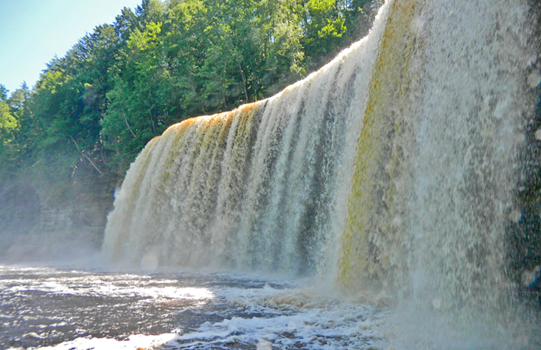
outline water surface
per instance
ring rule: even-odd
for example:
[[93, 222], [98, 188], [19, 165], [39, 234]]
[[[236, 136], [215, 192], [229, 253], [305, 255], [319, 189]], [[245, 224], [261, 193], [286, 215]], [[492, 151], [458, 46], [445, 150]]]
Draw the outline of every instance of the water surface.
[[37, 348], [74, 349], [109, 348], [128, 349], [162, 347], [176, 349], [386, 349], [386, 344], [377, 327], [385, 310], [357, 303], [349, 303], [325, 296], [316, 289], [326, 289], [309, 281], [295, 281], [280, 279], [265, 279], [247, 275], [215, 273], [159, 273], [153, 274], [106, 272], [54, 267], [0, 266], [0, 348]]

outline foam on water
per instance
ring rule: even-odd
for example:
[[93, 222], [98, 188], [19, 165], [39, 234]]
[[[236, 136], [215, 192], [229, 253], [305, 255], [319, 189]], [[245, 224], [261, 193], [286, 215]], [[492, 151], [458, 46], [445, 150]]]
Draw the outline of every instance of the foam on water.
[[[80, 338], [60, 344], [56, 346], [52, 346], [40, 347], [41, 350], [55, 350], [92, 349], [130, 350], [151, 349], [159, 348], [176, 337], [175, 333], [170, 333], [168, 334], [164, 334], [152, 336], [146, 335], [134, 335], [130, 336], [125, 340], [119, 341], [114, 339], [102, 338]], [[10, 348], [9, 350], [19, 350], [19, 348]]]
[[[384, 326], [385, 308], [340, 300], [318, 291], [319, 287], [311, 281], [268, 280], [240, 275], [216, 274], [182, 274], [152, 275], [100, 273], [50, 268], [21, 268], [4, 266], [0, 270], [0, 320], [12, 333], [6, 334], [0, 333], [0, 347], [11, 343], [48, 349], [87, 349], [92, 348], [125, 349], [149, 348], [192, 349], [226, 348], [231, 349], [260, 348], [280, 348], [341, 349], [358, 348], [385, 349]], [[113, 334], [101, 329], [105, 327], [118, 330]], [[94, 312], [85, 306], [90, 301]], [[36, 304], [41, 305], [38, 311], [32, 307]]]
[[190, 349], [366, 349], [379, 350], [399, 349], [408, 350], [435, 349], [458, 350], [535, 349], [540, 343], [538, 325], [521, 322], [487, 322], [483, 319], [458, 325], [450, 320], [434, 300], [430, 309], [420, 303], [414, 308], [397, 306], [396, 298], [388, 294], [344, 297], [313, 278], [298, 280], [263, 278], [252, 275], [216, 273], [157, 273], [153, 274], [89, 271], [72, 268], [0, 266], [0, 348], [78, 349]]

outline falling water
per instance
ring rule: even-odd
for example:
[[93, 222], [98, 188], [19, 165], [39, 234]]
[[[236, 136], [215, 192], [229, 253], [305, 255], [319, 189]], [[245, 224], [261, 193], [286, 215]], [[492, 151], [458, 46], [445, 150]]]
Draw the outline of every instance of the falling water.
[[371, 35], [340, 54], [335, 60], [307, 78], [269, 99], [243, 106], [231, 112], [187, 120], [171, 127], [161, 136], [151, 141], [132, 165], [118, 194], [106, 231], [104, 250], [112, 260], [144, 265], [150, 262], [159, 266], [222, 267], [298, 273], [316, 270], [328, 262], [340, 229], [351, 176], [350, 170], [369, 92], [370, 80], [379, 42], [383, 32], [388, 11], [386, 6], [379, 15]]
[[110, 215], [102, 251], [114, 262], [150, 268], [173, 267], [249, 270], [316, 275], [349, 294], [363, 290], [388, 293], [425, 302], [435, 309], [454, 309], [474, 306], [497, 308], [508, 297], [516, 282], [508, 278], [508, 226], [521, 217], [515, 196], [521, 166], [519, 152], [525, 140], [524, 130], [536, 106], [536, 85], [530, 75], [538, 61], [536, 44], [533, 40], [536, 18], [528, 0], [506, 1], [390, 0], [383, 6], [369, 35], [348, 49], [323, 68], [271, 98], [216, 115], [190, 119], [169, 128], [163, 135], [151, 141], [132, 165], [117, 196], [114, 210]]
[[535, 99], [526, 81], [526, 72], [536, 51], [530, 45], [529, 14], [526, 2], [484, 1], [453, 2], [445, 1], [396, 1], [381, 42], [371, 84], [363, 131], [358, 143], [353, 185], [349, 200], [349, 211], [342, 241], [339, 281], [350, 289], [361, 285], [387, 289], [397, 285], [409, 287], [407, 291], [448, 306], [469, 300], [478, 303], [480, 294], [488, 301], [508, 286], [505, 280], [505, 235], [510, 213], [514, 211], [512, 194], [518, 177], [518, 148], [524, 139], [523, 128], [525, 117], [533, 114]]

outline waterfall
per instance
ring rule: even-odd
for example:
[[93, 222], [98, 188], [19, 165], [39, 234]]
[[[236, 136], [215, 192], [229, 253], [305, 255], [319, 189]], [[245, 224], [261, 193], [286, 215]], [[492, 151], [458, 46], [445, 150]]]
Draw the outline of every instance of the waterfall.
[[511, 288], [506, 277], [506, 235], [511, 213], [516, 212], [513, 194], [518, 178], [519, 150], [524, 140], [524, 124], [535, 108], [535, 98], [526, 82], [527, 70], [536, 51], [527, 40], [532, 36], [527, 3], [519, 0], [512, 5], [504, 1], [424, 1], [404, 0], [394, 2], [373, 72], [363, 130], [358, 143], [346, 225], [341, 241], [342, 252], [339, 263], [339, 280], [347, 289], [364, 288], [385, 289], [408, 286], [408, 292], [450, 307], [457, 302], [471, 301], [493, 303], [500, 292]]
[[456, 301], [482, 294], [486, 303], [493, 302], [513, 284], [506, 276], [509, 225], [521, 219], [515, 193], [520, 174], [520, 152], [525, 140], [525, 130], [536, 106], [536, 79], [527, 77], [537, 63], [537, 48], [532, 43], [536, 18], [527, 0], [508, 1], [390, 0], [381, 8], [370, 34], [338, 55], [331, 63], [271, 98], [242, 106], [230, 112], [190, 119], [170, 127], [162, 136], [152, 139], [130, 167], [108, 219], [102, 251], [110, 260], [147, 268], [174, 267], [251, 270], [322, 275], [344, 290], [393, 290], [431, 300], [435, 306], [452, 306]]

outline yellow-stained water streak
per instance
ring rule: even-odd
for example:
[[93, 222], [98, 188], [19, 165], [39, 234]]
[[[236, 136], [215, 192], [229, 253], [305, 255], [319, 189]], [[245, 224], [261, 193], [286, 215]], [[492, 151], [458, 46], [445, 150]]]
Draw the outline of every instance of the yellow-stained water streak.
[[341, 253], [338, 264], [338, 281], [343, 289], [352, 291], [359, 288], [380, 289], [400, 275], [401, 234], [399, 229], [393, 227], [392, 220], [396, 188], [393, 181], [398, 175], [398, 164], [403, 156], [401, 147], [395, 142], [404, 130], [404, 108], [407, 103], [410, 83], [408, 71], [411, 57], [416, 46], [416, 36], [413, 30], [416, 0], [396, 0], [392, 5], [384, 34], [380, 46], [372, 77], [362, 131], [357, 148], [352, 185], [348, 203], [348, 210], [345, 229], [341, 239]]
[[[191, 253], [208, 244], [213, 237], [200, 234], [206, 231], [216, 213], [218, 198], [218, 185], [222, 179], [224, 155], [228, 142], [233, 137], [238, 148], [248, 138], [252, 125], [255, 104], [247, 104], [233, 111], [189, 119], [168, 128], [162, 135], [151, 140], [132, 165], [115, 202], [115, 211], [110, 214], [107, 231], [115, 231], [115, 234], [107, 234], [104, 243], [104, 251], [113, 261], [131, 256], [132, 261], [123, 261], [129, 264], [137, 263], [151, 253], [156, 255], [160, 265], [197, 265], [202, 257], [195, 257]], [[235, 170], [228, 170], [231, 183], [226, 186], [238, 194], [241, 180], [236, 173], [243, 171], [243, 161], [239, 159], [246, 150], [235, 150], [232, 156]], [[175, 217], [164, 217], [168, 213], [176, 213]]]
[[[265, 103], [256, 103], [241, 107], [233, 122], [233, 131], [228, 136], [219, 187], [223, 190], [218, 195], [216, 213], [216, 219], [212, 231], [233, 233], [237, 232], [242, 210], [241, 206], [245, 197], [247, 179], [252, 161], [253, 149]], [[235, 239], [235, 234], [214, 234], [213, 244], [219, 248], [217, 253], [222, 261], [228, 260], [227, 256], [238, 243]]]

